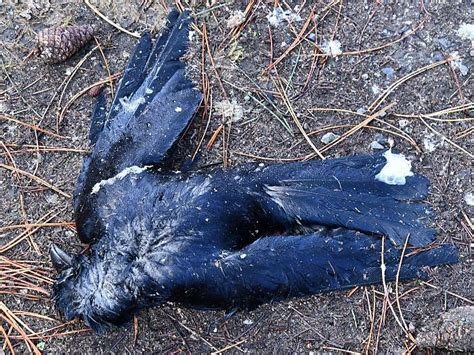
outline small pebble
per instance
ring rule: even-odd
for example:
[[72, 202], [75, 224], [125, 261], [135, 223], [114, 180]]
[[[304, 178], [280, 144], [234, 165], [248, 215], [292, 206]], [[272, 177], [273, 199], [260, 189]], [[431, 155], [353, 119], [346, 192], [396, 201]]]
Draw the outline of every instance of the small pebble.
[[405, 119], [402, 119], [398, 121], [398, 124], [400, 128], [402, 128], [406, 127], [409, 123], [409, 121]]
[[39, 349], [37, 350], [43, 351], [45, 350], [46, 344], [44, 341], [41, 341], [37, 343], [36, 346]]
[[403, 64], [400, 70], [401, 74], [404, 74], [409, 73], [413, 71], [413, 66], [407, 63]]
[[434, 42], [440, 46], [443, 50], [446, 50], [450, 48], [451, 47], [451, 43], [447, 38], [443, 37], [439, 38], [436, 38], [432, 41]]
[[387, 139], [383, 134], [379, 133], [376, 133], [374, 137], [377, 142], [383, 145], [387, 143]]
[[472, 206], [474, 206], [474, 194], [473, 192], [469, 192], [464, 195], [464, 199], [467, 205]]
[[395, 70], [391, 67], [385, 67], [387, 68], [383, 68], [382, 71], [386, 76], [388, 80], [392, 80], [394, 78]]
[[376, 84], [372, 85], [371, 89], [374, 94], [377, 95], [381, 92], [381, 88], [377, 85]]
[[440, 52], [438, 51], [436, 51], [431, 54], [431, 56], [434, 62], [440, 61], [444, 59], [444, 55]]
[[369, 147], [374, 150], [382, 150], [386, 148], [378, 142], [377, 141], [373, 141], [370, 145]]
[[327, 132], [321, 139], [321, 142], [325, 144], [328, 144], [339, 138], [340, 136], [331, 132]]

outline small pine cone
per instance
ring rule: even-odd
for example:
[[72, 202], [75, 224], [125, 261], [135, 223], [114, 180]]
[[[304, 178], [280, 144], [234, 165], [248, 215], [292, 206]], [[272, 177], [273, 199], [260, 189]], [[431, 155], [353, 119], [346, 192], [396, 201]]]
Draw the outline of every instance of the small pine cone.
[[80, 25], [82, 26], [59, 27], [47, 28], [38, 33], [37, 38], [38, 50], [39, 56], [49, 63], [59, 63], [64, 61], [70, 57], [75, 53], [91, 39], [93, 38], [95, 31], [93, 27], [89, 25]]
[[104, 89], [105, 85], [106, 84], [101, 84], [94, 86], [86, 92], [91, 97], [97, 97], [101, 92]]

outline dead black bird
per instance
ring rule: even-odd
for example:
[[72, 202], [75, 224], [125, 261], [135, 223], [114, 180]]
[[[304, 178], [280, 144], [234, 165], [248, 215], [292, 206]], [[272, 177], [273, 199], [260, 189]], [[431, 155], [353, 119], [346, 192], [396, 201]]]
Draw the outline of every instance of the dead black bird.
[[[253, 308], [264, 302], [381, 282], [381, 251], [383, 242], [386, 280], [394, 280], [402, 253], [400, 249], [407, 237], [412, 246], [425, 246], [434, 240], [435, 232], [429, 225], [430, 212], [426, 205], [413, 202], [425, 198], [428, 188], [428, 179], [411, 172], [409, 163], [401, 156], [388, 151], [383, 154], [329, 160], [270, 165], [266, 167], [250, 164], [227, 170], [216, 169], [183, 173], [173, 171], [170, 164], [174, 145], [188, 125], [201, 99], [201, 94], [185, 76], [184, 62], [179, 61], [187, 47], [190, 18], [189, 13], [171, 12], [167, 25], [153, 47], [149, 34], [142, 37], [129, 61], [110, 110], [105, 110], [104, 97], [100, 97], [92, 118], [90, 140], [94, 146], [92, 154], [85, 160], [77, 185], [74, 202], [78, 233], [82, 242], [93, 244], [89, 255], [70, 256], [53, 245], [51, 252], [52, 261], [61, 273], [54, 286], [54, 298], [57, 306], [68, 318], [81, 317], [91, 328], [98, 329], [125, 321], [138, 309], [173, 301], [193, 307], [232, 310]], [[453, 263], [459, 260], [454, 246], [442, 245], [404, 257], [400, 272], [400, 279], [423, 277], [422, 267]]]

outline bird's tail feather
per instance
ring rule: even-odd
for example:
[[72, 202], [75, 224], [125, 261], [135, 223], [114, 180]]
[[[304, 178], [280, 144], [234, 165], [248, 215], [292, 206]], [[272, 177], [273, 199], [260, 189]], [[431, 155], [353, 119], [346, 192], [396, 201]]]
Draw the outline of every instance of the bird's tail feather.
[[[458, 252], [456, 247], [447, 244], [414, 253], [408, 249], [400, 264], [402, 249], [394, 247], [389, 241], [342, 228], [329, 230], [324, 229], [308, 235], [266, 237], [258, 240], [237, 253], [231, 255], [220, 261], [219, 266], [225, 276], [225, 280], [215, 279], [224, 294], [221, 299], [230, 299], [234, 303], [226, 306], [241, 306], [251, 308], [272, 299], [275, 300], [343, 289], [382, 282], [382, 272], [387, 282], [396, 280], [398, 275], [399, 280], [427, 277], [424, 268], [454, 263], [458, 262]], [[239, 280], [237, 284], [225, 281], [227, 280]], [[383, 272], [382, 267], [382, 254], [385, 267]], [[384, 251], [381, 247], [384, 242]]]

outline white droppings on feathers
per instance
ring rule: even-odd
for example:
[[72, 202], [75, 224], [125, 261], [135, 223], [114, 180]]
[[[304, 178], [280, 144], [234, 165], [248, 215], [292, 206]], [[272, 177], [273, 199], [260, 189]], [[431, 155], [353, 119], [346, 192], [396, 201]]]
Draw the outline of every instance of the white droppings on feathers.
[[153, 166], [148, 165], [148, 166], [141, 167], [137, 166], [133, 166], [126, 168], [111, 178], [103, 180], [95, 184], [92, 190], [91, 194], [96, 194], [100, 189], [102, 187], [106, 185], [110, 185], [114, 184], [117, 180], [121, 180], [127, 176], [131, 174], [139, 174], [148, 169], [152, 167]]
[[140, 104], [145, 103], [145, 97], [141, 96], [137, 98], [132, 100], [126, 97], [120, 98], [119, 101], [121, 104], [125, 112], [134, 113]]
[[407, 160], [403, 154], [393, 154], [390, 149], [383, 154], [387, 162], [379, 173], [375, 177], [376, 180], [383, 182], [390, 185], [405, 185], [406, 181], [406, 177], [414, 175], [411, 169], [411, 162]]

